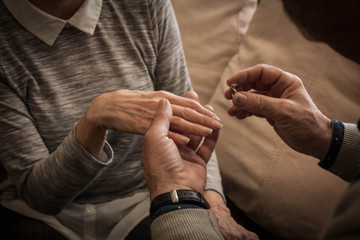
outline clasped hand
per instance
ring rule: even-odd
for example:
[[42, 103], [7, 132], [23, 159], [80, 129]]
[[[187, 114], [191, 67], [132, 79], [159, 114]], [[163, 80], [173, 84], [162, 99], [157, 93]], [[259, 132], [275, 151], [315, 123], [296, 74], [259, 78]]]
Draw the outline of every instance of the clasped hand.
[[[165, 91], [148, 92], [128, 90], [119, 90], [101, 95], [92, 102], [86, 113], [81, 119], [77, 125], [76, 130], [76, 135], [80, 143], [95, 157], [99, 156], [104, 144], [107, 130], [119, 131], [136, 134], [145, 135], [155, 115], [159, 100], [166, 99], [170, 102], [173, 114], [170, 123], [169, 137], [173, 139], [176, 144], [181, 145], [187, 145], [191, 139], [183, 134], [189, 134], [199, 136], [210, 136], [214, 130], [219, 130], [222, 125], [215, 113], [204, 107], [195, 100], [189, 97], [181, 97]], [[195, 95], [192, 91], [186, 95]]]
[[[168, 101], [165, 99], [160, 101], [158, 111], [149, 129], [144, 138], [142, 153], [144, 176], [147, 181], [150, 194], [151, 200], [162, 193], [169, 192], [174, 189], [191, 189], [203, 193], [205, 197], [209, 202], [211, 206], [211, 211], [218, 223], [220, 231], [225, 239], [258, 239], [256, 234], [248, 231], [240, 225], [236, 223], [232, 217], [221, 196], [216, 192], [210, 190], [204, 192], [204, 188], [206, 183], [206, 165], [210, 158], [213, 151], [219, 134], [218, 130], [213, 131], [211, 135], [205, 138], [202, 145], [198, 148], [199, 136], [189, 135], [191, 140], [189, 145], [176, 145], [174, 141], [168, 137], [170, 121], [172, 117], [172, 110]], [[211, 106], [206, 106], [211, 110]]]
[[[191, 189], [203, 193], [206, 182], [206, 165], [210, 158], [217, 140], [219, 131], [213, 131], [211, 135], [205, 138], [204, 142], [196, 152], [194, 151], [197, 146], [193, 144], [187, 146], [183, 145], [176, 145], [174, 141], [168, 137], [170, 122], [172, 118], [172, 109], [169, 103], [166, 99], [161, 99], [159, 105], [157, 113], [151, 125], [144, 138], [143, 144], [142, 155], [144, 170], [144, 176], [147, 181], [150, 194], [151, 200], [158, 195], [176, 189]], [[198, 137], [194, 136], [190, 136], [192, 142], [198, 142]]]

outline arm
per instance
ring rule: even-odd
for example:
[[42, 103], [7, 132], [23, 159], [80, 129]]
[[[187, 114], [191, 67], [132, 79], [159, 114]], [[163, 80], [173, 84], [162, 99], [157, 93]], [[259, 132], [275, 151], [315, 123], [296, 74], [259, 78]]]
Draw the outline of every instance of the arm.
[[[324, 230], [322, 235], [322, 239], [332, 239], [336, 238], [341, 239], [345, 238], [345, 236], [349, 239], [359, 239], [360, 235], [358, 229], [358, 224], [360, 220], [360, 216], [359, 214], [360, 208], [358, 196], [360, 195], [360, 172], [357, 172], [357, 177], [352, 179], [352, 183], [343, 196], [337, 206], [332, 216]], [[334, 164], [329, 170], [340, 176], [344, 176], [348, 177], [353, 176], [359, 165], [360, 130], [359, 121], [358, 125], [358, 129], [356, 129], [355, 124], [345, 124], [345, 132], [342, 146], [338, 158]]]
[[[179, 149], [172, 140], [168, 138], [169, 123], [172, 113], [169, 103], [165, 100], [161, 100], [159, 104], [159, 109], [155, 118], [144, 138], [142, 155], [143, 159], [144, 175], [147, 182], [150, 193], [151, 201], [159, 195], [177, 189], [192, 189], [201, 193], [204, 189], [206, 178], [206, 166], [216, 142], [218, 133], [215, 133], [210, 137], [205, 140], [203, 145], [196, 154], [194, 150], [184, 146]], [[183, 210], [177, 210], [163, 214], [155, 219], [151, 225], [152, 237], [154, 239], [222, 239], [216, 223], [213, 219], [209, 211], [202, 209], [187, 209]]]
[[[162, 1], [151, 1], [150, 6], [156, 14], [153, 16], [155, 29], [154, 35], [159, 47], [158, 50], [158, 61], [155, 73], [156, 85], [155, 83], [156, 89], [164, 89], [180, 95], [184, 95], [188, 91], [192, 89], [186, 67], [184, 55], [182, 47], [180, 35], [176, 20], [170, 1]], [[229, 209], [226, 206], [223, 193], [218, 165], [215, 152], [213, 154], [208, 164], [208, 175], [205, 190], [205, 196], [212, 207], [212, 213], [216, 215], [216, 219], [222, 224], [221, 228], [224, 235], [232, 234], [231, 228], [235, 225], [234, 230], [238, 226], [235, 221], [231, 218]], [[193, 99], [197, 102], [197, 97], [190, 97], [191, 93], [186, 96]], [[234, 235], [236, 235], [238, 231], [234, 231]]]
[[326, 156], [330, 146], [332, 134], [331, 120], [321, 113], [308, 94], [301, 81], [298, 77], [275, 67], [264, 65], [258, 65], [242, 71], [228, 80], [228, 85], [236, 84], [237, 93], [233, 95], [233, 91], [230, 89], [225, 92], [225, 98], [233, 100], [233, 106], [227, 111], [230, 115], [242, 119], [253, 115], [263, 117], [272, 125], [275, 131], [286, 144], [295, 150], [302, 153], [313, 156], [321, 160]]
[[[58, 213], [64, 206], [78, 195], [101, 171], [104, 167], [112, 161], [112, 152], [109, 146], [105, 147], [102, 160], [95, 159], [76, 141], [74, 130], [72, 130], [56, 150], [52, 152], [48, 149], [36, 127], [35, 122], [24, 103], [26, 100], [22, 96], [20, 91], [16, 93], [7, 85], [0, 81], [0, 129], [2, 133], [0, 148], [0, 155], [1, 163], [8, 174], [8, 178], [4, 181], [3, 186], [10, 185], [15, 185], [17, 191], [11, 191], [14, 193], [10, 198], [22, 198], [33, 208], [41, 212], [52, 214]], [[81, 170], [81, 178], [78, 177], [80, 168]]]
[[195, 239], [210, 239], [215, 240], [219, 239], [224, 239], [219, 231], [216, 221], [212, 215], [209, 210], [189, 209], [178, 211], [173, 211], [169, 213], [163, 215], [154, 220], [151, 226], [152, 239], [157, 240], [172, 240]]
[[[320, 165], [327, 161], [326, 157], [330, 151], [334, 151], [333, 136], [333, 131], [334, 127], [332, 121], [323, 114], [320, 111], [313, 102], [299, 78], [278, 68], [266, 65], [258, 65], [242, 71], [228, 80], [228, 85], [236, 84], [237, 94], [230, 89], [225, 92], [225, 98], [233, 100], [233, 106], [228, 110], [229, 114], [238, 118], [242, 119], [253, 115], [263, 117], [271, 124], [276, 132], [288, 146], [299, 152], [318, 158], [321, 162]], [[358, 145], [359, 147], [359, 133], [355, 131], [356, 125], [346, 124], [344, 140], [338, 155], [336, 150], [337, 157], [333, 157], [331, 164], [326, 168], [334, 173], [348, 180], [353, 177], [360, 170]]]
[[336, 207], [322, 234], [321, 239], [351, 239], [355, 240], [360, 238], [359, 227], [360, 217], [359, 213], [360, 209], [359, 200], [358, 196], [360, 195], [360, 176], [358, 176], [357, 180], [354, 181], [346, 191]]
[[[211, 133], [212, 129], [218, 129], [222, 125], [214, 119], [210, 119], [216, 115], [207, 110], [194, 100], [186, 99], [178, 96], [184, 96], [187, 91], [191, 90], [191, 85], [187, 71], [176, 20], [171, 5], [170, 1], [164, 0], [155, 1], [149, 0], [149, 14], [151, 17], [151, 24], [153, 28], [153, 37], [152, 42], [147, 44], [152, 44], [157, 58], [156, 63], [149, 64], [148, 69], [154, 85], [156, 92], [143, 92], [123, 90], [103, 95], [94, 100], [86, 114], [78, 123], [76, 135], [81, 143], [92, 155], [97, 156], [101, 150], [104, 143], [104, 137], [108, 129], [125, 132], [144, 135], [150, 124], [156, 110], [157, 104], [160, 98], [165, 98], [169, 100], [172, 105], [174, 115], [171, 121], [171, 130], [170, 135], [177, 144], [186, 144], [189, 139], [178, 133], [193, 133], [202, 136], [207, 136]], [[188, 124], [196, 118], [196, 125]], [[202, 117], [195, 112], [208, 116], [208, 119]], [[125, 109], [125, 111], [117, 111], [117, 109]], [[125, 103], [123, 99], [129, 99]]]
[[[339, 152], [336, 159], [325, 167], [324, 168], [329, 171], [345, 180], [349, 182], [353, 181], [355, 177], [359, 174], [360, 168], [360, 133], [355, 124], [344, 123], [344, 134], [342, 144]], [[326, 162], [325, 158], [322, 162]]]
[[[212, 113], [203, 108], [200, 104], [182, 98], [166, 92], [141, 92], [124, 90], [105, 94], [94, 101], [85, 116], [81, 119], [76, 127], [76, 131], [72, 128], [74, 123], [81, 117], [78, 115], [82, 108], [76, 108], [78, 100], [82, 101], [83, 97], [79, 97], [75, 94], [69, 98], [67, 104], [56, 105], [57, 117], [64, 117], [63, 121], [51, 121], [51, 123], [60, 122], [54, 127], [47, 127], [47, 119], [55, 116], [41, 115], [34, 119], [34, 112], [38, 109], [42, 109], [43, 103], [36, 94], [29, 86], [37, 85], [36, 79], [30, 80], [27, 74], [18, 70], [18, 65], [13, 66], [9, 65], [0, 66], [6, 68], [6, 73], [1, 72], [1, 83], [5, 84], [0, 88], [1, 94], [0, 99], [1, 123], [0, 127], [3, 131], [1, 149], [1, 162], [5, 167], [9, 177], [2, 187], [11, 186], [18, 191], [16, 197], [22, 198], [33, 208], [41, 212], [52, 214], [56, 214], [68, 203], [82, 193], [111, 161], [112, 157], [112, 151], [105, 141], [108, 128], [131, 133], [144, 134], [152, 118], [153, 110], [150, 106], [156, 106], [158, 99], [166, 96], [173, 104], [176, 117], [172, 119], [172, 127], [174, 131], [186, 132], [185, 128], [201, 129], [202, 134], [209, 135], [212, 131], [211, 127], [202, 128], [201, 125], [211, 122], [220, 125], [211, 117]], [[198, 118], [200, 124], [191, 125], [188, 118]], [[186, 137], [179, 134], [173, 138], [179, 141], [187, 141]], [[93, 93], [96, 97], [98, 89], [93, 89]], [[58, 92], [55, 85], [51, 92]], [[114, 105], [119, 110], [114, 113]], [[115, 126], [110, 125], [114, 122], [119, 124]], [[52, 102], [57, 100], [47, 98]], [[117, 98], [110, 101], [115, 95]], [[50, 113], [53, 109], [47, 109]], [[99, 111], [93, 107], [98, 107]], [[128, 101], [124, 101], [125, 97]]]
[[[213, 135], [206, 138], [200, 148], [195, 152], [196, 144], [187, 146], [176, 146], [174, 142], [168, 138], [169, 119], [171, 118], [171, 108], [166, 100], [159, 102], [159, 110], [150, 128], [144, 138], [142, 155], [143, 159], [144, 175], [147, 182], [150, 193], [151, 200], [153, 200], [161, 194], [180, 189], [191, 189], [196, 191], [202, 193], [206, 182], [206, 164], [209, 160], [215, 146], [218, 135], [218, 131], [214, 131]], [[219, 231], [218, 226], [209, 212], [203, 209], [193, 209], [193, 206], [186, 206], [174, 203], [170, 203], [153, 212], [152, 217], [154, 221], [151, 227], [152, 231], [152, 235], [154, 239], [223, 239]], [[244, 235], [242, 239], [258, 239], [255, 234], [245, 231]], [[191, 137], [192, 142], [196, 142], [196, 138]], [[223, 203], [222, 196], [216, 195], [220, 197]], [[177, 226], [175, 230], [173, 226]], [[177, 230], [180, 226], [180, 231]], [[199, 206], [194, 207], [199, 208]]]
[[[219, 225], [220, 230], [223, 236], [227, 239], [245, 239], [253, 237], [253, 239], [257, 239], [256, 234], [248, 231], [243, 227], [236, 222], [231, 215], [229, 208], [226, 205], [225, 199], [222, 188], [221, 182], [221, 178], [219, 170], [216, 155], [214, 150], [207, 165], [207, 180], [205, 188], [204, 196], [211, 206], [210, 211], [217, 221]], [[196, 93], [192, 92], [185, 95], [186, 97], [191, 98], [197, 101], [198, 99]], [[190, 143], [195, 150], [199, 144], [199, 138], [193, 137], [193, 139], [198, 139], [195, 141]], [[205, 106], [208, 108], [212, 110], [214, 109], [210, 106]]]
[[323, 234], [322, 239], [358, 239], [359, 206], [357, 197], [360, 192], [359, 178], [360, 168], [360, 134], [355, 124], [343, 124], [338, 121], [331, 121], [319, 111], [306, 91], [300, 79], [293, 75], [277, 68], [265, 65], [258, 65], [242, 71], [227, 81], [229, 86], [235, 84], [237, 93], [230, 89], [225, 92], [225, 97], [233, 100], [233, 105], [228, 111], [230, 115], [235, 116], [241, 119], [254, 115], [266, 118], [283, 141], [295, 150], [315, 157], [322, 161], [319, 165], [348, 181], [352, 181], [357, 174], [357, 178], [345, 193], [337, 207]]

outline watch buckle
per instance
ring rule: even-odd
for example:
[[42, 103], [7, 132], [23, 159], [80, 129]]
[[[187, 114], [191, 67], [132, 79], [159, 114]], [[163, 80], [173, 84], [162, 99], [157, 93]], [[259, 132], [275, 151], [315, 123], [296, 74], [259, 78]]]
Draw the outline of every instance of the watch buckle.
[[171, 199], [173, 203], [178, 203], [179, 202], [179, 198], [176, 190], [175, 189], [171, 191], [170, 194]]

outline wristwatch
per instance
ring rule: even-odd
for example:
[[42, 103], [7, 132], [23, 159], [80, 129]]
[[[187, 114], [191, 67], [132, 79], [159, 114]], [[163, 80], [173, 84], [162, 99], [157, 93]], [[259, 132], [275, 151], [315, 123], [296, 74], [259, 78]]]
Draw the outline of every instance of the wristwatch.
[[209, 209], [210, 207], [209, 203], [206, 200], [201, 193], [191, 190], [171, 190], [173, 191], [162, 194], [158, 196], [154, 199], [152, 200], [150, 208], [150, 215], [153, 216], [153, 215], [156, 211], [162, 207], [167, 205], [184, 203], [197, 205], [205, 209]]

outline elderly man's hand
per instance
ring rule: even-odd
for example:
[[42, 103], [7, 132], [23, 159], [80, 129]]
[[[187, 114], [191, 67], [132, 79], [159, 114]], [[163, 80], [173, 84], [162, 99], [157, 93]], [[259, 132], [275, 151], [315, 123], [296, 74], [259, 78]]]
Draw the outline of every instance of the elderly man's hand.
[[206, 137], [203, 143], [196, 153], [193, 148], [183, 145], [177, 146], [173, 140], [169, 138], [169, 133], [170, 121], [172, 117], [172, 109], [169, 102], [165, 99], [160, 99], [158, 109], [150, 127], [144, 137], [142, 154], [144, 171], [144, 176], [147, 181], [151, 199], [162, 193], [169, 192], [174, 189], [191, 189], [203, 193], [206, 181], [206, 165], [209, 160], [215, 146], [218, 135], [218, 131], [214, 131], [210, 136]]
[[[247, 230], [236, 222], [232, 217], [229, 209], [226, 205], [222, 196], [218, 192], [211, 190], [206, 190], [203, 195], [209, 203], [211, 207], [210, 211], [217, 221], [220, 231], [223, 237], [227, 240], [255, 240], [259, 237], [254, 233]], [[201, 142], [200, 138], [196, 136], [192, 136], [189, 144], [187, 144], [195, 150]], [[198, 101], [198, 95], [194, 92], [190, 92], [185, 95], [185, 97]], [[210, 105], [204, 106], [211, 111], [214, 111]], [[200, 151], [205, 149], [199, 149]]]
[[231, 116], [235, 116], [240, 119], [253, 115], [265, 117], [285, 143], [295, 150], [316, 157], [321, 160], [324, 158], [330, 146], [332, 134], [331, 120], [321, 113], [312, 100], [303, 85], [302, 81], [296, 76], [275, 67], [264, 65], [258, 65], [241, 71], [227, 81], [227, 84], [236, 88], [237, 94], [230, 88], [225, 93], [225, 98], [233, 100], [233, 106], [227, 111]]

